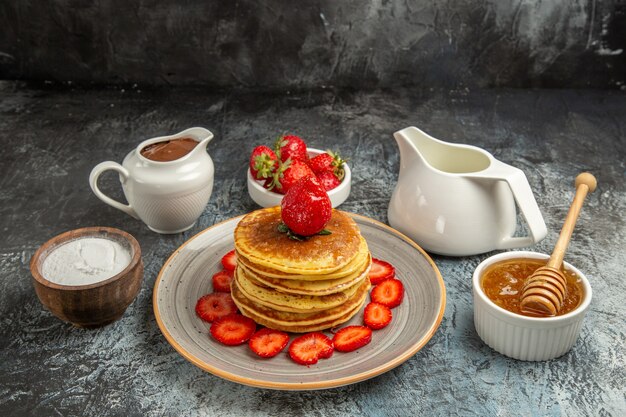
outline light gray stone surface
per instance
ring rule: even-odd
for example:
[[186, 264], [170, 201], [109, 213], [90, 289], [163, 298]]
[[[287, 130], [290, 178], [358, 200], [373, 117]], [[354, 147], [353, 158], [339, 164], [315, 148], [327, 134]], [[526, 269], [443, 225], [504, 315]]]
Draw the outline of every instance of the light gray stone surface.
[[[188, 89], [147, 91], [113, 88], [92, 91], [35, 87], [6, 81], [0, 85], [0, 341], [0, 415], [160, 416], [213, 415], [219, 416], [286, 415], [339, 416], [364, 415], [501, 415], [623, 416], [626, 412], [625, 338], [626, 200], [626, 98], [622, 93], [542, 90], [440, 91], [418, 96], [401, 91], [354, 93], [324, 91], [283, 95], [214, 93]], [[247, 157], [252, 148], [287, 131], [302, 135], [312, 147], [337, 149], [349, 159], [353, 172], [352, 194], [341, 208], [386, 222], [387, 205], [398, 176], [398, 152], [391, 133], [413, 124], [441, 139], [480, 146], [526, 173], [548, 226], [548, 237], [531, 249], [550, 253], [573, 195], [573, 179], [580, 171], [589, 170], [598, 177], [599, 189], [588, 197], [580, 217], [566, 259], [588, 275], [595, 294], [579, 340], [570, 353], [556, 360], [536, 363], [521, 362], [501, 356], [482, 343], [473, 328], [471, 274], [477, 264], [491, 254], [460, 258], [434, 256], [447, 287], [447, 306], [441, 326], [427, 346], [398, 368], [371, 380], [342, 388], [310, 392], [279, 392], [241, 386], [201, 371], [177, 354], [160, 333], [152, 311], [152, 290], [158, 270], [170, 254], [191, 236], [216, 222], [257, 209], [247, 194], [245, 180]], [[133, 219], [97, 200], [86, 181], [92, 166], [103, 160], [121, 161], [126, 153], [144, 138], [175, 132], [194, 125], [205, 126], [216, 134], [208, 149], [216, 164], [215, 191], [195, 228], [175, 236], [158, 236]], [[143, 289], [120, 321], [98, 330], [79, 330], [56, 319], [39, 304], [30, 280], [29, 259], [44, 241], [66, 230], [95, 225], [118, 227], [136, 236], [142, 248], [145, 271]], [[113, 174], [100, 181], [105, 192], [121, 198], [119, 183]]]

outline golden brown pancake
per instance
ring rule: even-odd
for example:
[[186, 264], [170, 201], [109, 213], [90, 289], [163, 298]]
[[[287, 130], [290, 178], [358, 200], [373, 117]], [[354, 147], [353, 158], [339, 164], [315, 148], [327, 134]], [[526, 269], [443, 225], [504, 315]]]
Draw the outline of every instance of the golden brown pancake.
[[360, 269], [345, 277], [336, 279], [316, 280], [279, 279], [262, 275], [250, 269], [243, 263], [238, 263], [238, 268], [242, 269], [246, 276], [251, 278], [255, 282], [278, 291], [286, 293], [319, 296], [340, 292], [358, 283], [364, 279], [368, 279], [368, 276], [371, 265], [371, 255], [366, 257], [367, 262], [363, 263]]
[[283, 280], [298, 280], [303, 281], [328, 280], [342, 278], [347, 276], [363, 268], [366, 264], [370, 262], [370, 253], [365, 239], [361, 237], [357, 255], [345, 266], [327, 274], [307, 275], [288, 273], [256, 264], [255, 264], [237, 251], [238, 264], [242, 264], [249, 270], [254, 272], [258, 275], [270, 278], [275, 278]]
[[284, 293], [263, 285], [246, 274], [243, 268], [236, 268], [235, 273], [235, 280], [238, 287], [245, 297], [257, 303], [281, 312], [307, 313], [325, 310], [342, 305], [353, 296], [356, 291], [361, 287], [361, 282], [347, 288], [342, 291], [330, 294], [318, 296]]
[[333, 210], [331, 217], [325, 228], [332, 233], [328, 235], [314, 235], [303, 241], [292, 240], [284, 233], [278, 232], [278, 226], [281, 222], [280, 207], [271, 207], [252, 212], [242, 218], [234, 232], [235, 247], [238, 253], [254, 264], [291, 274], [304, 275], [322, 275], [331, 273], [347, 265], [358, 254], [361, 243], [360, 231], [353, 219], [341, 211]]
[[285, 233], [278, 232], [278, 225], [282, 222], [279, 206], [255, 211], [243, 217], [235, 229], [234, 234], [237, 265], [231, 287], [231, 295], [241, 312], [258, 323], [274, 329], [295, 332], [305, 332], [321, 330], [336, 326], [347, 321], [355, 315], [365, 303], [371, 285], [368, 276], [371, 265], [371, 255], [367, 244], [354, 220], [345, 213], [334, 209], [326, 228], [331, 234], [311, 236], [302, 241], [291, 240]]
[[369, 281], [364, 281], [354, 295], [342, 305], [324, 311], [309, 313], [299, 313], [281, 312], [256, 303], [246, 298], [237, 285], [233, 280], [231, 296], [243, 315], [251, 318], [259, 324], [271, 328], [284, 331], [300, 333], [323, 330], [336, 326], [349, 320], [359, 311], [366, 301], [370, 285]]

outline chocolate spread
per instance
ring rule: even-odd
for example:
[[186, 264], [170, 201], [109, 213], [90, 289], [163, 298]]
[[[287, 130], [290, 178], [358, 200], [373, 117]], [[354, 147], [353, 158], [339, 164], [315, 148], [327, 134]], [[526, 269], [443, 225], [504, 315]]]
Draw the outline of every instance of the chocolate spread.
[[153, 161], [163, 162], [174, 161], [186, 155], [193, 150], [198, 143], [197, 141], [191, 138], [179, 138], [177, 139], [169, 140], [152, 144], [145, 147], [140, 151], [141, 155]]

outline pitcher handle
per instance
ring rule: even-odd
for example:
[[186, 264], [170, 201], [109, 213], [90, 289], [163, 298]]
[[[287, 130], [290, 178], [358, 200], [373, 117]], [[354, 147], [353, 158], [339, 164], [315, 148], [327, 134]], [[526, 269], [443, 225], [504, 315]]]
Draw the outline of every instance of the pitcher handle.
[[488, 178], [505, 181], [508, 185], [521, 212], [523, 217], [528, 225], [529, 235], [521, 237], [506, 236], [501, 239], [496, 249], [509, 249], [532, 245], [543, 239], [547, 234], [547, 228], [527, 179], [523, 171], [519, 169], [494, 159], [492, 159], [491, 166], [483, 172], [470, 175], [475, 178]]
[[98, 188], [97, 181], [101, 174], [108, 170], [112, 170], [118, 172], [122, 179], [122, 183], [125, 183], [129, 177], [129, 173], [124, 167], [117, 163], [112, 161], [105, 161], [95, 166], [90, 173], [89, 180], [90, 187], [97, 197], [105, 203], [126, 213], [134, 218], [139, 219], [137, 214], [130, 204], [126, 205], [119, 202], [107, 196]]

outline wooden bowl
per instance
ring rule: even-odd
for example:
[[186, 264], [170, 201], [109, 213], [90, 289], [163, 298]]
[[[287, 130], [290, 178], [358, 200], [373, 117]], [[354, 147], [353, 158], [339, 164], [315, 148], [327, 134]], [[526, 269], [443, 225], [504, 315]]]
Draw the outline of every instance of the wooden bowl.
[[[143, 266], [140, 246], [134, 237], [122, 230], [106, 227], [87, 227], [66, 232], [55, 237], [46, 242], [36, 251], [31, 260], [30, 265], [34, 288], [42, 304], [55, 316], [76, 326], [88, 328], [99, 327], [110, 323], [120, 318], [135, 298], [141, 288], [143, 273]], [[45, 259], [54, 249], [68, 241], [88, 237], [95, 237], [112, 239], [130, 251], [131, 260], [128, 266], [119, 273], [105, 280], [86, 285], [63, 285], [52, 282], [45, 278], [42, 273], [42, 266]]]

